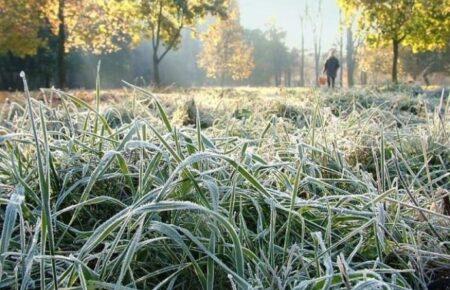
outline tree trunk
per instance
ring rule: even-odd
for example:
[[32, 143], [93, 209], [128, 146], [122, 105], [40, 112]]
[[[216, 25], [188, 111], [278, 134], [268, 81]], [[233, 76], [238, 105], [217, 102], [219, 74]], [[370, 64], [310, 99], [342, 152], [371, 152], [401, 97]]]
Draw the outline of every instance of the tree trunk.
[[300, 77], [300, 86], [303, 87], [305, 86], [305, 59], [304, 46], [302, 41], [301, 63], [300, 70], [301, 68]]
[[66, 79], [65, 56], [65, 44], [66, 38], [65, 25], [64, 8], [65, 4], [65, 0], [59, 0], [58, 13], [59, 26], [58, 31], [58, 39], [57, 62], [57, 77], [58, 81], [57, 84], [59, 88], [63, 89], [66, 84]]
[[430, 81], [428, 75], [429, 77], [429, 72], [431, 68], [434, 63], [432, 60], [428, 65], [421, 73], [422, 78], [426, 85], [426, 86], [430, 86]]
[[315, 57], [314, 55], [315, 63], [315, 83], [317, 87], [319, 87], [319, 83], [318, 81], [320, 74], [320, 67], [319, 69], [320, 63], [320, 54], [317, 52], [315, 52]]
[[340, 66], [339, 71], [339, 78], [340, 86], [342, 89], [343, 85], [343, 76], [344, 70], [343, 53], [343, 37], [341, 32], [340, 50], [340, 57], [339, 55], [340, 61], [339, 59], [341, 68]]
[[158, 51], [154, 50], [153, 57], [153, 80], [155, 85], [159, 87], [161, 84], [160, 76], [159, 65], [160, 61], [158, 57], [157, 52]]
[[291, 69], [289, 69], [288, 76], [288, 87], [291, 87], [292, 85], [292, 73]]
[[316, 27], [312, 29], [313, 34], [315, 65], [315, 82], [317, 87], [320, 87], [318, 79], [321, 73], [320, 63], [321, 57], [321, 44], [323, 28], [322, 13], [322, 0], [318, 0], [318, 8], [316, 16], [315, 15], [316, 19], [312, 19], [310, 20], [314, 22], [313, 23], [312, 25], [318, 25], [313, 21], [318, 21], [319, 23], [319, 27], [315, 26]]
[[223, 91], [225, 84], [225, 72], [222, 72], [221, 74], [220, 81], [220, 85]]
[[45, 74], [45, 87], [48, 88], [50, 87], [51, 77], [49, 73], [47, 71]]
[[221, 72], [220, 81], [221, 92], [220, 96], [223, 97], [224, 97], [225, 93], [225, 71], [223, 71]]
[[355, 60], [353, 42], [353, 33], [351, 27], [347, 27], [347, 49], [346, 53], [347, 63], [347, 83], [348, 87], [353, 87], [354, 85], [354, 78]]
[[340, 66], [341, 66], [339, 70], [339, 78], [340, 86], [342, 89], [343, 85], [343, 75], [344, 71], [343, 50], [343, 44], [344, 42], [343, 37], [344, 39], [343, 32], [343, 25], [342, 16], [342, 12], [340, 9], [339, 16], [339, 21], [340, 29], [339, 36], [340, 40], [339, 43], [340, 47], [339, 56]]
[[367, 73], [365, 71], [361, 71], [360, 82], [362, 86], [367, 85]]
[[426, 86], [430, 86], [431, 83], [430, 82], [428, 75], [428, 73], [424, 73], [422, 76], [423, 79], [426, 85]]
[[393, 39], [393, 54], [392, 73], [392, 82], [396, 84], [398, 83], [398, 64], [399, 50], [399, 46], [400, 42], [397, 39]]
[[285, 87], [291, 87], [291, 85], [292, 73], [290, 67], [285, 73]]
[[304, 39], [304, 30], [303, 17], [301, 17], [301, 48], [300, 67], [300, 86], [303, 87], [305, 86], [305, 58]]
[[275, 86], [278, 87], [281, 85], [281, 75], [279, 74], [281, 74], [278, 70], [275, 74]]

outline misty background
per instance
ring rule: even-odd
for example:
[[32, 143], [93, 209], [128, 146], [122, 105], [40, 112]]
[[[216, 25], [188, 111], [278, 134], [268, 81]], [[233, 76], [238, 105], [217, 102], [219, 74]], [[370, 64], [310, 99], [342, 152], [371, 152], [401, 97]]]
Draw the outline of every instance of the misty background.
[[[116, 53], [96, 55], [79, 51], [70, 51], [67, 56], [67, 86], [71, 88], [94, 88], [97, 63], [101, 60], [101, 74], [102, 86], [108, 88], [121, 87], [121, 79], [141, 85], [151, 85], [152, 73], [152, 48], [149, 40], [133, 49], [125, 47]], [[245, 30], [245, 34], [248, 41], [252, 42], [251, 38], [264, 37], [265, 32], [274, 26], [285, 34], [280, 41], [283, 45], [282, 49], [285, 56], [280, 60], [282, 69], [293, 75], [298, 62], [296, 55], [300, 46], [300, 40], [301, 34], [299, 16], [305, 8], [306, 1], [290, 0], [273, 1], [269, 0], [238, 0], [241, 17], [241, 23]], [[21, 70], [27, 71], [31, 88], [48, 87], [54, 84], [55, 76], [55, 63], [57, 43], [50, 43], [48, 48], [42, 48], [36, 56], [22, 58], [9, 54], [0, 56], [0, 90], [15, 90], [21, 88], [21, 82], [18, 75]], [[200, 69], [197, 64], [198, 55], [201, 51], [201, 41], [193, 37], [189, 31], [184, 31], [181, 46], [176, 50], [171, 51], [161, 63], [161, 78], [163, 85], [194, 86], [217, 85], [217, 81], [207, 78], [205, 72]], [[322, 4], [323, 18], [328, 20], [323, 27], [323, 51], [325, 52], [336, 45], [339, 27], [339, 9], [335, 0], [324, 0]], [[267, 63], [271, 60], [262, 58], [267, 56], [264, 52], [268, 47], [255, 47], [255, 65], [254, 72], [250, 78], [239, 82], [227, 82], [228, 85], [235, 85], [266, 86], [277, 85], [273, 79], [273, 72], [268, 72]], [[305, 28], [304, 33], [306, 51], [312, 50], [312, 31]], [[203, 32], [214, 20], [210, 19], [196, 29]], [[291, 80], [286, 80], [287, 85], [291, 85], [295, 76], [291, 76]], [[306, 83], [314, 84], [314, 80], [306, 78]], [[254, 47], [259, 45], [253, 41]]]
[[[321, 26], [320, 32], [320, 65], [322, 66], [331, 48], [337, 49], [342, 67], [338, 82], [343, 86], [346, 82], [346, 67], [345, 50], [348, 43], [346, 29], [341, 21], [340, 11], [336, 0], [323, 0], [320, 13], [316, 15], [319, 1], [280, 0], [239, 0], [240, 21], [244, 29], [244, 38], [253, 48], [254, 67], [250, 77], [241, 81], [226, 80], [226, 86], [284, 86], [288, 87], [300, 85], [300, 62], [301, 38], [303, 34], [305, 53], [305, 86], [314, 86], [316, 82], [314, 63], [314, 35], [312, 27], [312, 21]], [[99, 55], [73, 50], [68, 53], [66, 58], [67, 74], [66, 87], [71, 88], [84, 88], [89, 89], [94, 87], [97, 63], [101, 60], [101, 81], [104, 88], [122, 87], [122, 80], [145, 86], [152, 84], [152, 47], [149, 41], [145, 41], [135, 48], [124, 47], [117, 52]], [[22, 58], [9, 53], [0, 55], [0, 90], [21, 90], [21, 81], [18, 73], [23, 70], [27, 73], [30, 85], [34, 89], [42, 87], [49, 87], [55, 84], [56, 74], [56, 40], [49, 36], [49, 45], [45, 48], [40, 48], [36, 55]], [[161, 83], [165, 86], [171, 85], [184, 87], [213, 86], [219, 85], [218, 81], [207, 77], [205, 72], [198, 66], [198, 56], [201, 52], [202, 46], [201, 40], [185, 29], [182, 33], [182, 42], [178, 49], [169, 52], [160, 65]], [[379, 84], [389, 80], [389, 49], [367, 49], [358, 49], [355, 67], [355, 84]], [[404, 49], [400, 60], [406, 69], [399, 71], [403, 82], [423, 82], [419, 75], [426, 65], [425, 61], [435, 56], [427, 54], [416, 56]], [[448, 84], [448, 71], [442, 68], [434, 74], [428, 77], [427, 82], [439, 85]], [[205, 31], [210, 24], [215, 21], [212, 17], [196, 28], [198, 32]], [[304, 30], [300, 24], [300, 15], [304, 14], [307, 2], [310, 16], [304, 20]], [[412, 73], [413, 68], [418, 72]]]

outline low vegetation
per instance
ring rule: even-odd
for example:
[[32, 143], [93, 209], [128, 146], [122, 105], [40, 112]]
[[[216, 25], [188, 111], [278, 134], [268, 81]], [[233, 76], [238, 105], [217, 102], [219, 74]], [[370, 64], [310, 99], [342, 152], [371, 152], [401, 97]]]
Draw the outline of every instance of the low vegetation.
[[128, 85], [121, 94], [127, 97], [104, 99], [99, 89], [92, 100], [79, 98], [83, 94], [49, 90], [4, 104], [1, 114], [0, 158], [0, 288], [135, 289], [423, 289], [444, 286], [450, 272], [450, 172], [450, 126], [447, 96], [429, 97], [402, 89], [389, 90], [355, 89], [347, 92], [318, 90], [238, 89], [227, 91], [208, 89], [166, 92], [154, 95], [150, 91]]

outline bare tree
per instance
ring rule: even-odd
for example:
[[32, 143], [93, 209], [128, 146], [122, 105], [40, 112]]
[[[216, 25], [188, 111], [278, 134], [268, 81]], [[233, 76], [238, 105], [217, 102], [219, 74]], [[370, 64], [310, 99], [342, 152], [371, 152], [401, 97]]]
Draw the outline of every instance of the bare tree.
[[315, 78], [316, 86], [319, 86], [318, 80], [321, 71], [320, 66], [322, 43], [323, 20], [322, 19], [322, 0], [317, 0], [317, 10], [313, 13], [308, 13], [308, 17], [310, 22], [311, 27], [313, 36], [314, 54], [314, 60]]
[[300, 14], [300, 18], [301, 38], [301, 42], [300, 61], [300, 86], [303, 87], [305, 86], [305, 55], [304, 36], [304, 21], [308, 14], [308, 7], [306, 3], [305, 2], [305, 7], [304, 11]]
[[353, 37], [353, 32], [351, 28], [352, 27], [347, 27], [346, 31], [347, 37], [346, 53], [347, 71], [347, 83], [348, 87], [352, 87], [354, 84], [354, 72], [356, 64], [355, 51], [354, 52]]
[[347, 83], [348, 87], [354, 86], [354, 73], [356, 68], [357, 62], [357, 55], [358, 49], [364, 41], [365, 34], [361, 31], [355, 36], [354, 31], [354, 20], [347, 25], [346, 31], [346, 52], [347, 74]]
[[340, 87], [343, 87], [343, 80], [344, 66], [343, 57], [344, 59], [343, 52], [343, 45], [344, 41], [343, 30], [343, 23], [342, 12], [340, 9], [339, 14], [339, 59], [341, 63], [339, 71], [339, 77]]

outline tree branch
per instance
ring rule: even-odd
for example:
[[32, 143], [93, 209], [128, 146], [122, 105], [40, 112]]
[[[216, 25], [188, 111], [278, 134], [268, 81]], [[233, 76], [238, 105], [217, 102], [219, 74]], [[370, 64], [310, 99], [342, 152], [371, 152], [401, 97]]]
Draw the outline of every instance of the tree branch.
[[164, 52], [162, 53], [160, 57], [158, 57], [158, 62], [160, 62], [165, 56], [174, 46], [177, 40], [181, 33], [181, 28], [182, 30], [183, 26], [180, 26], [177, 33], [176, 34], [172, 39], [171, 41]]
[[[154, 49], [157, 50], [159, 46], [160, 42], [160, 33], [161, 29], [162, 7], [163, 6], [161, 2], [162, 1], [159, 1], [160, 7], [158, 15], [157, 25], [156, 38], [155, 42], [153, 46]], [[155, 39], [155, 35], [153, 35], [153, 39]], [[153, 34], [153, 31], [152, 32]]]

